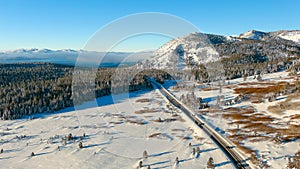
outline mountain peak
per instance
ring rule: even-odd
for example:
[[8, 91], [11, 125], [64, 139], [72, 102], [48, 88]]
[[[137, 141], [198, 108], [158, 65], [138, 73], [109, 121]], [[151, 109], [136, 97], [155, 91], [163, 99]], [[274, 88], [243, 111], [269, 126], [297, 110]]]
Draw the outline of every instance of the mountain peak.
[[260, 31], [254, 30], [250, 30], [246, 32], [239, 35], [239, 38], [252, 39], [258, 40], [262, 38], [264, 38], [262, 37], [268, 34], [268, 33]]
[[[159, 69], [176, 69], [178, 70], [189, 69], [201, 64], [206, 64], [218, 60], [223, 57], [238, 56], [255, 56], [257, 60], [263, 60], [267, 57], [279, 57], [283, 56], [287, 57], [293, 55], [290, 53], [295, 53], [296, 48], [287, 48], [287, 46], [296, 46], [300, 41], [300, 31], [288, 31], [266, 32], [255, 30], [250, 30], [237, 36], [228, 36], [200, 33], [192, 33], [172, 40], [168, 42], [155, 51], [154, 56], [149, 59], [140, 65], [143, 67], [149, 67]], [[256, 41], [248, 41], [252, 39]]]

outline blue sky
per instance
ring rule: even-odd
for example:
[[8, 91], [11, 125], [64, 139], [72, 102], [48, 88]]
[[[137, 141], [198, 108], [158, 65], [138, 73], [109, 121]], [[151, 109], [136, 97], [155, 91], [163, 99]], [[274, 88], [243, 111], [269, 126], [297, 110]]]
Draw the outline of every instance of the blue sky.
[[[0, 50], [9, 50], [23, 48], [78, 49], [82, 49], [91, 36], [98, 30], [105, 25], [121, 17], [135, 13], [148, 12], [158, 12], [169, 13], [183, 18], [194, 24], [203, 32], [227, 35], [239, 34], [251, 29], [255, 29], [265, 31], [271, 31], [285, 29], [300, 29], [300, 17], [299, 13], [300, 1], [296, 0], [218, 0], [153, 0], [149, 1], [133, 0], [96, 0], [92, 1], [76, 0], [0, 0]], [[128, 50], [125, 45], [115, 50], [132, 51], [147, 48], [155, 48], [168, 40], [165, 38], [156, 38], [157, 43], [153, 43], [153, 38], [141, 38], [137, 40], [128, 40]], [[141, 45], [144, 40], [146, 45], [149, 39], [151, 39], [147, 47]]]

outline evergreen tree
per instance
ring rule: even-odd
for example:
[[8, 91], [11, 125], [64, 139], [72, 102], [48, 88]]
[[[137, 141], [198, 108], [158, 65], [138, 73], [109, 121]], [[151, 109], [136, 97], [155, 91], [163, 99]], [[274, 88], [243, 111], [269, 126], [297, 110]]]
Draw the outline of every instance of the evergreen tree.
[[148, 158], [148, 154], [146, 150], [143, 152], [143, 158], [146, 159]]
[[215, 166], [214, 161], [212, 157], [210, 157], [207, 163], [207, 168], [214, 168]]
[[79, 142], [79, 145], [78, 145], [81, 150], [83, 147], [83, 143], [81, 142]]
[[141, 168], [143, 167], [143, 162], [141, 161], [139, 161], [139, 163], [138, 167]]

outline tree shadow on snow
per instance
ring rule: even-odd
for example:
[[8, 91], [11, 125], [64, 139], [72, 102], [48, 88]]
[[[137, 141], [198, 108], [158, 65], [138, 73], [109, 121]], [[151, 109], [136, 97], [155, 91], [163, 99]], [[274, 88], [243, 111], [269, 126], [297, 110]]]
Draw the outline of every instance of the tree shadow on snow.
[[180, 163], [192, 160], [193, 159], [195, 158], [189, 158], [185, 159], [179, 160]]
[[41, 156], [46, 154], [50, 154], [52, 152], [40, 152], [42, 153], [38, 153], [33, 156]]
[[165, 165], [167, 166], [155, 167], [152, 169], [157, 169], [168, 168], [172, 167], [172, 165]]
[[207, 152], [216, 150], [218, 148], [211, 148], [207, 149], [201, 150], [201, 152]]
[[10, 157], [6, 157], [0, 158], [0, 160], [4, 160], [8, 159], [15, 158], [15, 156], [8, 156]]
[[224, 161], [226, 162], [222, 162], [214, 165], [216, 166], [214, 167], [221, 167], [228, 164], [232, 164], [231, 163], [230, 161]]
[[103, 142], [105, 143], [93, 144], [92, 144], [84, 146], [84, 148], [88, 148], [101, 146], [104, 145], [111, 144], [111, 142]]
[[192, 145], [192, 147], [196, 147], [204, 145], [205, 144], [200, 143]]
[[[147, 164], [151, 166], [158, 165], [168, 163], [171, 161], [169, 160], [165, 160], [167, 161], [155, 162], [157, 163]], [[147, 165], [146, 164], [146, 166], [147, 166]]]
[[174, 152], [175, 151], [166, 151], [168, 152], [164, 152], [156, 154], [149, 155], [149, 157], [154, 157], [161, 156], [166, 154], [170, 154]]

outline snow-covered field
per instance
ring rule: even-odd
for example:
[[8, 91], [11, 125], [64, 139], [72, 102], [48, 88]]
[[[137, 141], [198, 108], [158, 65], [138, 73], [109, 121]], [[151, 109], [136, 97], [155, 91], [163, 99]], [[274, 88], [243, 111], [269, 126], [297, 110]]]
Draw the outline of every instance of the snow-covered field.
[[[206, 119], [225, 135], [235, 141], [239, 142], [245, 149], [241, 150], [249, 157], [251, 156], [251, 152], [256, 154], [259, 159], [272, 168], [286, 168], [289, 156], [293, 156], [300, 148], [299, 139], [278, 143], [272, 140], [278, 132], [278, 133], [283, 129], [289, 129], [290, 125], [296, 128], [294, 135], [299, 135], [299, 119], [297, 118], [300, 114], [300, 110], [297, 107], [284, 110], [282, 112], [278, 113], [271, 112], [269, 108], [278, 105], [284, 105], [283, 102], [287, 101], [287, 98], [296, 93], [291, 93], [289, 94], [280, 94], [274, 101], [270, 102], [266, 99], [256, 103], [251, 99], [237, 103], [233, 103], [229, 105], [223, 105], [220, 110], [208, 109], [203, 109], [198, 112], [206, 118]], [[211, 106], [217, 103], [217, 95], [223, 95], [225, 102], [239, 96], [234, 90], [235, 88], [250, 87], [258, 88], [264, 86], [266, 87], [269, 82], [271, 86], [272, 83], [285, 82], [294, 83], [296, 78], [297, 77], [288, 77], [288, 72], [278, 72], [271, 74], [264, 74], [262, 84], [257, 83], [258, 81], [252, 76], [245, 81], [241, 78], [231, 80], [224, 85], [221, 92], [217, 86], [210, 86], [206, 84], [200, 84], [190, 81], [180, 82], [179, 85], [185, 87], [169, 87], [171, 83], [170, 82], [165, 84], [173, 94], [174, 94], [179, 98], [193, 92], [197, 98], [201, 97], [204, 102], [208, 102]], [[263, 129], [254, 132], [256, 125], [267, 126], [268, 131]], [[296, 95], [290, 102], [299, 104], [300, 95]], [[252, 114], [240, 113], [240, 111], [245, 111], [248, 109], [255, 111]], [[203, 88], [210, 88], [213, 90], [203, 90]], [[224, 118], [224, 113], [227, 118]]]
[[[142, 91], [124, 94], [115, 95], [113, 101], [110, 96], [103, 97], [97, 99], [99, 107], [91, 107], [92, 103], [86, 103], [80, 107], [87, 107], [79, 110], [72, 110], [72, 108], [68, 108], [54, 114], [36, 114], [32, 120], [27, 117], [23, 119], [7, 121], [0, 121], [0, 148], [4, 150], [0, 155], [1, 168], [101, 168], [105, 169], [114, 168], [137, 168], [140, 160], [144, 163], [142, 168], [146, 168], [150, 165], [152, 168], [182, 168], [186, 169], [205, 168], [209, 157], [213, 157], [216, 168], [234, 168], [230, 161], [218, 147], [202, 130], [197, 127], [178, 109], [170, 105], [157, 89], [150, 91]], [[192, 149], [200, 147], [200, 154], [196, 155], [192, 155]], [[143, 160], [143, 153], [146, 149], [149, 157]], [[179, 160], [179, 165], [173, 164], [177, 156]], [[83, 145], [83, 149], [78, 148], [81, 141]], [[72, 137], [67, 137], [71, 133]], [[34, 156], [30, 156], [33, 151]]]

